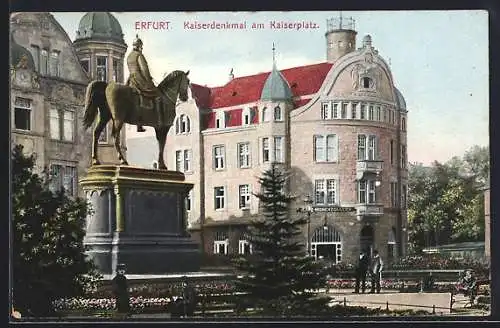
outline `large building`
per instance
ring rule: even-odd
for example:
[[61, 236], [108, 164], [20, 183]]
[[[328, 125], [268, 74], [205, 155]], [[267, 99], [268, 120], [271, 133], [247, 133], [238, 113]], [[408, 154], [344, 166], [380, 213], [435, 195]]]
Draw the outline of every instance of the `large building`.
[[[10, 69], [11, 73], [10, 86], [12, 144], [23, 144], [26, 154], [36, 154], [36, 169], [39, 173], [44, 170], [51, 173], [52, 185], [54, 189], [64, 188], [71, 195], [83, 194], [78, 185], [78, 180], [85, 175], [90, 163], [92, 131], [84, 131], [83, 126], [84, 104], [86, 86], [92, 79], [96, 79], [96, 72], [99, 68], [99, 55], [104, 52], [107, 58], [119, 58], [115, 65], [112, 59], [104, 63], [108, 74], [103, 78], [110, 81], [115, 69], [119, 72], [118, 81], [123, 81], [123, 57], [126, 47], [120, 25], [110, 13], [91, 13], [85, 15], [80, 23], [79, 34], [74, 44], [55, 18], [49, 13], [14, 13], [10, 19]], [[99, 141], [103, 162], [108, 163], [118, 162], [116, 155], [107, 150], [111, 147], [110, 138], [105, 136]], [[86, 57], [93, 60], [86, 65]], [[117, 39], [118, 33], [122, 39]]]
[[[191, 84], [192, 98], [178, 106], [175, 124], [169, 132], [165, 155], [169, 168], [182, 171], [194, 187], [187, 201], [189, 224], [192, 235], [200, 240], [206, 253], [233, 254], [251, 252], [251, 247], [245, 237], [245, 227], [251, 218], [261, 215], [257, 198], [251, 194], [259, 190], [257, 177], [276, 162], [291, 173], [286, 191], [297, 197], [290, 214], [309, 216], [309, 223], [303, 227], [303, 236], [311, 255], [335, 261], [354, 262], [360, 250], [378, 250], [387, 262], [405, 254], [407, 239], [406, 227], [407, 223], [406, 201], [407, 185], [407, 110], [404, 98], [396, 87], [389, 65], [378, 53], [370, 35], [365, 36], [358, 48], [353, 20], [329, 20], [326, 35], [326, 61], [315, 64], [279, 70], [273, 56], [273, 65], [271, 71], [248, 76], [234, 77], [232, 71], [226, 84], [217, 88]], [[138, 158], [143, 166], [154, 166], [154, 157], [146, 158], [144, 144], [156, 148], [155, 140], [129, 139], [129, 158]], [[304, 202], [308, 195], [310, 202]]]

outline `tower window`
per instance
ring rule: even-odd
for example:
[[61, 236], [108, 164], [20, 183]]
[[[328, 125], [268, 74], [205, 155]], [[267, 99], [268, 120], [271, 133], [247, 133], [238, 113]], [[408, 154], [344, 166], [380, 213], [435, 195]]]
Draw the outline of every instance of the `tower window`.
[[364, 77], [363, 80], [363, 88], [370, 88], [371, 80], [369, 77]]

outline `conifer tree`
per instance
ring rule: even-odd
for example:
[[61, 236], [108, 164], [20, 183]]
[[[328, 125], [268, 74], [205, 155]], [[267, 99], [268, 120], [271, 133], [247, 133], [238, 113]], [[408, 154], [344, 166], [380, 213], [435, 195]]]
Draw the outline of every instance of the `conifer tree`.
[[242, 278], [237, 281], [238, 289], [247, 294], [243, 297], [245, 303], [254, 308], [258, 309], [261, 314], [277, 316], [315, 315], [323, 313], [327, 308], [328, 298], [319, 296], [316, 292], [318, 288], [324, 288], [326, 281], [326, 272], [312, 257], [306, 256], [304, 244], [302, 238], [301, 227], [307, 223], [305, 217], [297, 217], [290, 215], [290, 206], [294, 198], [284, 192], [287, 176], [285, 171], [274, 164], [258, 179], [261, 186], [260, 193], [253, 193], [260, 201], [260, 213], [259, 218], [252, 220], [248, 228], [248, 233], [253, 253], [251, 257], [241, 257], [235, 260], [235, 266], [238, 271], [243, 273]]
[[12, 220], [11, 229], [12, 251], [11, 255], [12, 271], [12, 299], [14, 308], [24, 316], [50, 316], [55, 312], [51, 302], [56, 299], [83, 295], [86, 289], [99, 277], [92, 262], [88, 259], [84, 251], [83, 238], [85, 234], [85, 220], [90, 210], [86, 200], [79, 198], [71, 198], [63, 191], [54, 193], [48, 189], [48, 181], [33, 171], [35, 163], [34, 156], [24, 156], [22, 146], [15, 146], [12, 152]]

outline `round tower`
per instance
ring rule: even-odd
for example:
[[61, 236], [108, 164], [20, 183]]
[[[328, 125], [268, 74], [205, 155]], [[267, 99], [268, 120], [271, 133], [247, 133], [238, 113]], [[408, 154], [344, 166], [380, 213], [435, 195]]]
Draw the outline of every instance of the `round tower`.
[[343, 18], [340, 14], [340, 17], [327, 20], [327, 30], [325, 34], [327, 50], [327, 62], [333, 63], [339, 58], [346, 54], [356, 50], [356, 37], [357, 33], [355, 30], [355, 22], [353, 18]]
[[112, 81], [123, 83], [124, 79], [124, 74], [123, 70], [124, 64], [124, 58], [127, 48], [126, 44], [123, 37], [122, 29], [118, 21], [111, 13], [105, 12], [91, 12], [85, 14], [81, 19], [79, 23], [79, 27], [76, 33], [76, 38], [74, 42], [74, 46], [82, 66], [90, 76], [91, 80]]

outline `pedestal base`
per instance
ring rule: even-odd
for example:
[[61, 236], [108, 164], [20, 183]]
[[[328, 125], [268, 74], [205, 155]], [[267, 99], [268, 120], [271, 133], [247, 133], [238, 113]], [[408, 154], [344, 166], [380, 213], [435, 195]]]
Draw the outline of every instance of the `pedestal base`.
[[94, 212], [87, 220], [87, 229], [84, 243], [88, 249], [88, 253], [102, 274], [114, 274], [118, 264], [125, 264], [127, 274], [159, 274], [179, 272], [191, 272], [199, 270], [201, 256], [198, 244], [189, 237], [186, 228], [185, 198], [193, 185], [184, 182], [184, 175], [178, 172], [151, 170], [126, 166], [101, 165], [90, 167], [87, 177], [80, 181]]

